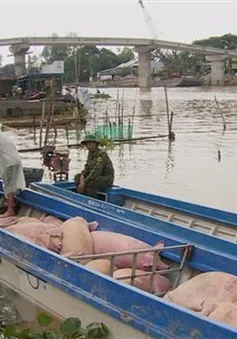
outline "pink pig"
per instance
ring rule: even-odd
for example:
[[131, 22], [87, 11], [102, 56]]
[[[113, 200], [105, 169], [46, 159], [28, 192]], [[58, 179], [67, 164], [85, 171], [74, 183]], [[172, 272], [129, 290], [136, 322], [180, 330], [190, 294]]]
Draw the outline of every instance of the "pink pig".
[[11, 217], [0, 218], [0, 228], [5, 228], [16, 222], [17, 218], [16, 216], [9, 216]]
[[[150, 245], [135, 238], [118, 233], [109, 232], [103, 231], [97, 231], [91, 232], [94, 242], [94, 253], [99, 254], [111, 252], [117, 252], [152, 248]], [[154, 254], [150, 252], [139, 254], [138, 253], [136, 263], [136, 268], [144, 270], [151, 269], [153, 262]], [[132, 267], [133, 255], [123, 255], [121, 256], [115, 256], [115, 265], [119, 268], [128, 268]], [[164, 263], [158, 258], [157, 261], [157, 270], [164, 270], [170, 267]], [[164, 246], [164, 243], [161, 241], [154, 246], [158, 246], [161, 250]]]
[[61, 240], [62, 232], [60, 227], [53, 225], [46, 224], [42, 222], [38, 221], [39, 222], [25, 223], [27, 224], [21, 223], [17, 224], [7, 227], [7, 231], [12, 233], [24, 237], [22, 238], [30, 239], [32, 242], [44, 247], [55, 252], [60, 252], [62, 248], [62, 242]]
[[41, 217], [40, 220], [41, 221], [45, 223], [57, 225], [58, 224], [60, 225], [64, 222], [62, 221], [56, 217], [51, 215], [47, 215], [46, 217], [45, 215]]
[[237, 303], [237, 277], [231, 274], [223, 272], [207, 272], [198, 275], [187, 281], [183, 283], [175, 289], [165, 295], [164, 299], [172, 302], [179, 305], [200, 313], [207, 316], [212, 313], [218, 304], [224, 302], [228, 302]]
[[[172, 287], [171, 283], [168, 278], [159, 274], [156, 274], [153, 279], [153, 291], [159, 295], [163, 295], [169, 291]], [[148, 292], [150, 292], [150, 287], [151, 275], [147, 276], [139, 276], [139, 273], [140, 274], [145, 273], [145, 271], [137, 269], [136, 268], [135, 272], [138, 276], [134, 278], [134, 286]], [[123, 277], [131, 276], [132, 274], [132, 269], [130, 268], [124, 268], [126, 269], [121, 269], [117, 270], [113, 273], [113, 277], [117, 279], [119, 278], [123, 278], [124, 279], [119, 279], [119, 282], [120, 281], [127, 284], [132, 285], [131, 280], [131, 278], [124, 278]]]

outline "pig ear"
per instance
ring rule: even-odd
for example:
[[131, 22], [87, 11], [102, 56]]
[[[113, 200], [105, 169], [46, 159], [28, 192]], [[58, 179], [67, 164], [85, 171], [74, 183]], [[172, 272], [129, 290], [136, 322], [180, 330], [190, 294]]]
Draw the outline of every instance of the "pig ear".
[[160, 241], [156, 243], [155, 246], [160, 248], [160, 249], [164, 248], [164, 242], [162, 241]]
[[52, 227], [45, 232], [51, 236], [56, 237], [61, 237], [62, 233], [62, 231], [60, 227]]
[[91, 222], [88, 223], [88, 227], [90, 231], [90, 232], [95, 231], [99, 225], [99, 223], [95, 221]]

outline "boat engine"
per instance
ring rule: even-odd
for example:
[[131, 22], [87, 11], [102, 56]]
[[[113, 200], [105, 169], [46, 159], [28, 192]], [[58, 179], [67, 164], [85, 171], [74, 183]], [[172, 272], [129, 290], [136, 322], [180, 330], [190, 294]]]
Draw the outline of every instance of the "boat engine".
[[48, 167], [51, 172], [53, 173], [54, 181], [63, 181], [68, 180], [69, 170], [69, 165], [70, 161], [69, 156], [69, 151], [68, 147], [62, 147], [48, 146], [44, 146], [42, 151], [43, 159], [43, 164]]

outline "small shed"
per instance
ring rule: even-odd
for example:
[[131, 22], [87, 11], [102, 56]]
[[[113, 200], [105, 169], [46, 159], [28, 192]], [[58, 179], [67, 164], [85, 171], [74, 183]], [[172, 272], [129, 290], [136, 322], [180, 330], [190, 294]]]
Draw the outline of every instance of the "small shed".
[[12, 87], [15, 83], [16, 85], [16, 77], [14, 76], [7, 75], [3, 73], [0, 73], [0, 95], [3, 96], [11, 95], [12, 91]]
[[56, 74], [50, 73], [38, 73], [36, 74], [30, 74], [22, 76], [17, 78], [17, 85], [21, 87], [23, 91], [27, 90], [29, 96], [30, 95], [36, 91], [41, 91], [45, 84], [45, 81], [55, 79], [55, 81], [56, 91], [61, 93], [61, 91], [63, 83], [63, 76], [62, 74], [54, 73]]

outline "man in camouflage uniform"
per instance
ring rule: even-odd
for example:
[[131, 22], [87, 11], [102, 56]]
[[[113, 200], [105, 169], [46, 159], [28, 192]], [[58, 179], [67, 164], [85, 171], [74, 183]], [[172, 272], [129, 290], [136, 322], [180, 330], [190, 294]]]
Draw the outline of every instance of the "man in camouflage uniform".
[[94, 135], [87, 135], [81, 144], [86, 146], [89, 152], [88, 155], [87, 162], [83, 171], [75, 176], [76, 189], [78, 193], [84, 194], [92, 197], [97, 198], [97, 192], [105, 190], [108, 187], [112, 186], [114, 181], [114, 170], [112, 162], [107, 153], [103, 150], [99, 148], [99, 142]]

